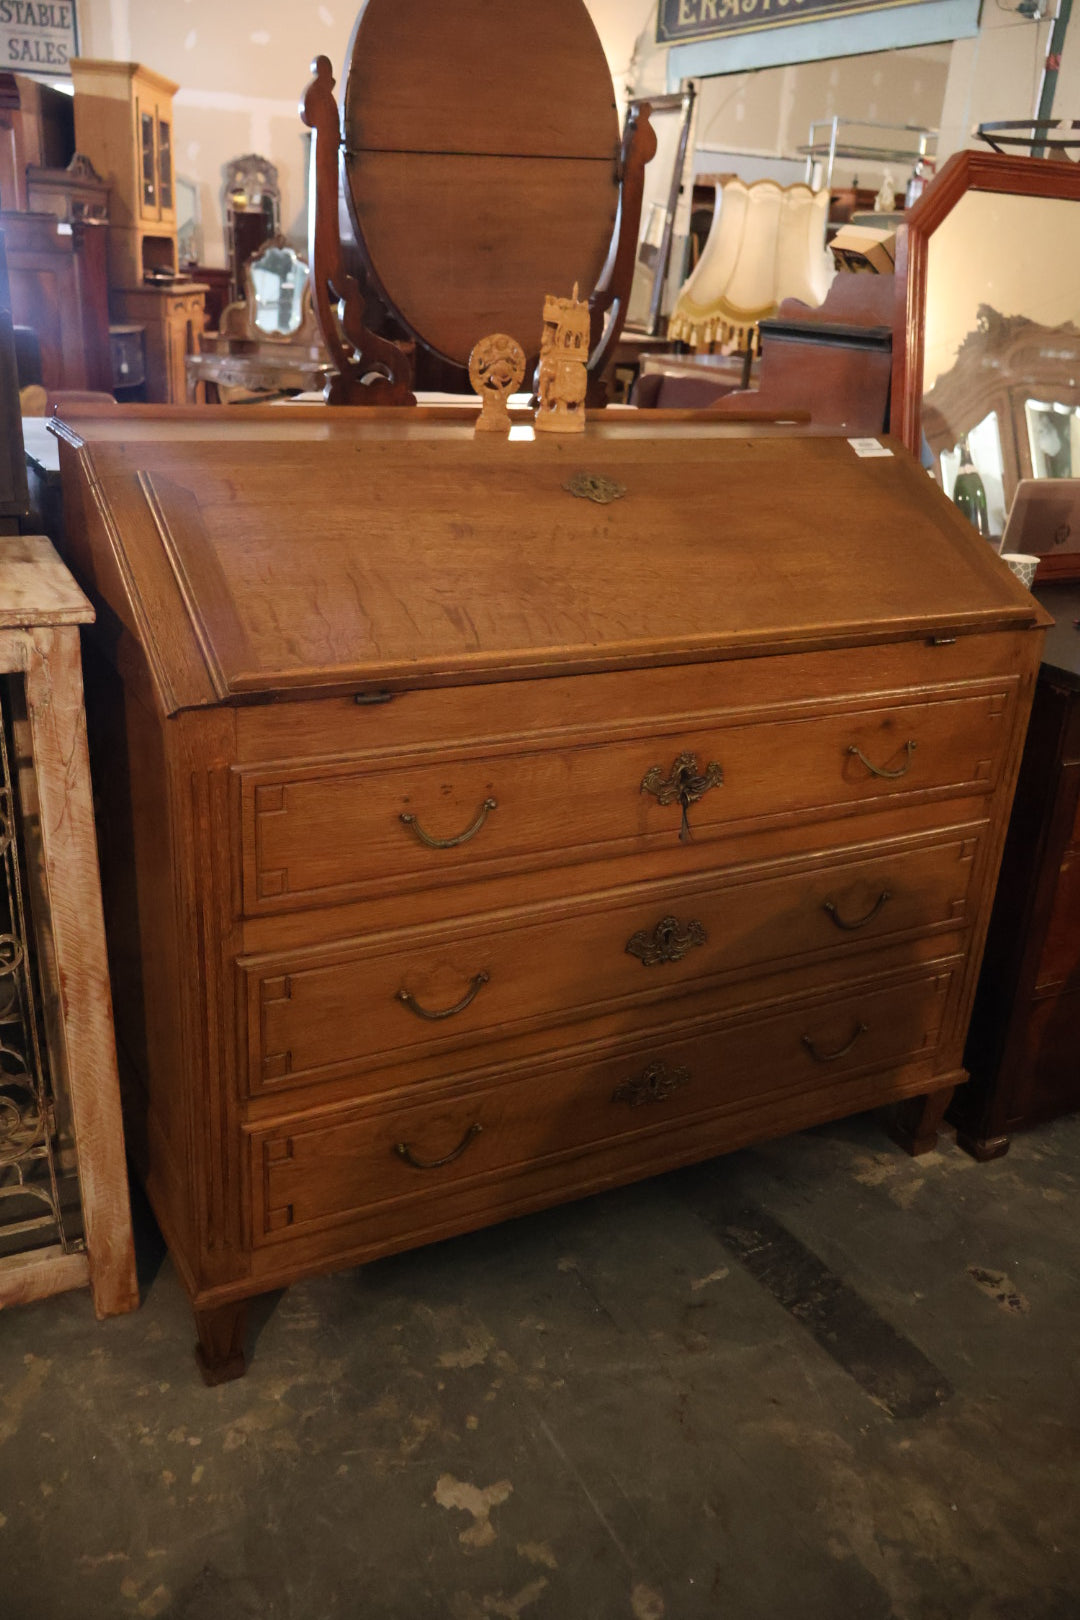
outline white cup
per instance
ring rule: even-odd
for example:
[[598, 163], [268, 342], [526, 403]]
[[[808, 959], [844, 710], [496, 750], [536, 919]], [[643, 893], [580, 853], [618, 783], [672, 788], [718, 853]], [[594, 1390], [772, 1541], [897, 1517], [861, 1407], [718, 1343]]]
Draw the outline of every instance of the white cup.
[[1024, 586], [1030, 589], [1034, 582], [1036, 572], [1041, 559], [1035, 555], [1014, 553], [1010, 554], [1002, 553], [1001, 558]]

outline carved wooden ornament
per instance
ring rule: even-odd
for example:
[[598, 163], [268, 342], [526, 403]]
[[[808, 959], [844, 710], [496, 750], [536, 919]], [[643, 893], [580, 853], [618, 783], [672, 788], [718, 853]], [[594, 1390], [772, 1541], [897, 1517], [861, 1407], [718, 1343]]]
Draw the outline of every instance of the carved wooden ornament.
[[522, 385], [526, 368], [526, 356], [520, 344], [507, 334], [498, 333], [482, 338], [474, 347], [469, 358], [469, 377], [472, 386], [482, 400], [482, 410], [476, 426], [476, 432], [509, 433], [511, 424], [506, 399]]
[[575, 433], [584, 431], [590, 340], [590, 315], [588, 303], [578, 300], [578, 286], [575, 282], [572, 296], [568, 299], [550, 296], [545, 299], [538, 382], [539, 403], [535, 420], [536, 429], [550, 432]]

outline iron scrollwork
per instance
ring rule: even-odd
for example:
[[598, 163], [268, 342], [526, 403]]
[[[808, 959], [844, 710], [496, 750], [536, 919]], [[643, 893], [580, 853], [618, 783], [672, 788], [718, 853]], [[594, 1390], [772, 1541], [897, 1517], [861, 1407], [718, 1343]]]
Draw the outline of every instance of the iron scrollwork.
[[626, 952], [638, 958], [645, 967], [676, 962], [684, 958], [692, 949], [706, 944], [707, 936], [703, 925], [694, 919], [682, 925], [673, 915], [665, 916], [652, 930], [643, 929], [636, 932], [627, 942]]
[[6, 699], [0, 703], [0, 1065], [0, 1253], [29, 1253], [53, 1243], [68, 1252], [82, 1247], [82, 1239], [67, 1230], [71, 1200], [60, 1189], [68, 1172], [62, 1167], [56, 1109], [45, 1069], [34, 966], [31, 959], [28, 909], [24, 900], [15, 785], [9, 761], [9, 735]]

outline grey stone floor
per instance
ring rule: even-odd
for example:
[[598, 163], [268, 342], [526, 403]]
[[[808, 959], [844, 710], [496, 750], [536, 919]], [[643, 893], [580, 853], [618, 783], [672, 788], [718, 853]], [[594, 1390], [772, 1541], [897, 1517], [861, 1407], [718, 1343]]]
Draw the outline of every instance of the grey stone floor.
[[0, 1316], [0, 1615], [5, 1620], [331, 1620], [698, 1620], [1076, 1620], [1080, 1613], [1080, 1292], [1080, 1118], [1017, 1139], [1007, 1159], [978, 1167], [952, 1144], [916, 1163], [891, 1146], [874, 1119], [856, 1119], [368, 1268], [296, 1286], [261, 1309], [248, 1376], [212, 1391], [197, 1380], [188, 1307], [143, 1214], [144, 1305], [136, 1315], [97, 1325], [86, 1295], [71, 1295]]

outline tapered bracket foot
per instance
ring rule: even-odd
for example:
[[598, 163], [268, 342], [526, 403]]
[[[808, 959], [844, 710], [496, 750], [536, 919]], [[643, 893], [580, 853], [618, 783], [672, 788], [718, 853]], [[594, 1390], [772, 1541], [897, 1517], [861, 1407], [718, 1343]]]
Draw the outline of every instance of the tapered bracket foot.
[[195, 1348], [196, 1358], [204, 1383], [211, 1387], [242, 1377], [247, 1369], [243, 1346], [246, 1326], [247, 1304], [245, 1300], [213, 1308], [194, 1311], [198, 1339]]
[[938, 1134], [955, 1088], [951, 1086], [939, 1091], [908, 1099], [896, 1107], [888, 1124], [889, 1135], [914, 1158], [934, 1150], [937, 1144]]

